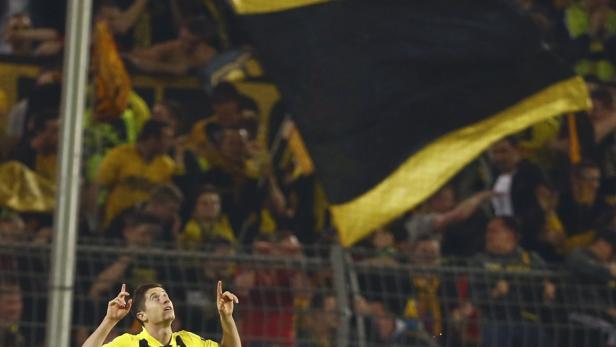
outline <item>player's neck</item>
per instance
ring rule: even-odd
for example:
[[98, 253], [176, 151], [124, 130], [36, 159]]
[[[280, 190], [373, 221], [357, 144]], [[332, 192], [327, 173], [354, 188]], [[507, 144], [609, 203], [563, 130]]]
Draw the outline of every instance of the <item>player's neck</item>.
[[172, 333], [171, 324], [165, 323], [167, 324], [153, 325], [149, 325], [145, 327], [147, 331], [151, 336], [164, 345], [170, 344]]

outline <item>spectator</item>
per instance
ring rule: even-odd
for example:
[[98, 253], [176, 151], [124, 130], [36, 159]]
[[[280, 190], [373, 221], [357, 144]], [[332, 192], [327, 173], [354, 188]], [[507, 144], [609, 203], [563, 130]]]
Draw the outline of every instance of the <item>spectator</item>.
[[542, 294], [537, 294], [532, 282], [527, 284], [527, 280], [516, 277], [513, 273], [527, 273], [532, 270], [543, 270], [547, 268], [540, 257], [519, 247], [521, 233], [519, 224], [511, 217], [496, 217], [488, 223], [485, 239], [485, 251], [476, 255], [471, 261], [471, 265], [484, 271], [471, 277], [472, 301], [482, 310], [482, 339], [485, 347], [496, 346], [501, 347], [522, 345], [524, 340], [530, 346], [540, 346], [549, 342], [548, 338], [540, 323], [539, 308], [542, 302], [537, 302], [537, 297], [543, 297], [544, 302], [551, 302], [555, 297], [555, 285], [548, 281], [544, 281]]
[[610, 342], [616, 337], [616, 298], [613, 292], [612, 283], [616, 278], [616, 265], [613, 261], [616, 250], [616, 230], [606, 230], [596, 235], [590, 246], [574, 250], [567, 260], [567, 267], [574, 277], [568, 284], [564, 299], [570, 309], [566, 312], [569, 326], [571, 330], [564, 340], [569, 342], [571, 346], [578, 346], [583, 344], [597, 346], [609, 346]]
[[173, 100], [164, 100], [157, 102], [153, 105], [150, 119], [156, 120], [168, 123], [172, 125], [178, 134], [184, 134], [184, 116], [182, 106], [181, 104]]
[[200, 249], [207, 252], [207, 258], [202, 260], [189, 259], [185, 258], [181, 259], [181, 264], [184, 269], [188, 269], [186, 284], [182, 285], [180, 290], [183, 292], [186, 303], [186, 307], [185, 311], [188, 311], [188, 318], [192, 317], [191, 324], [185, 327], [189, 330], [202, 333], [222, 336], [222, 332], [217, 314], [215, 314], [216, 303], [212, 298], [211, 293], [216, 291], [216, 284], [219, 280], [226, 284], [227, 290], [232, 290], [233, 281], [235, 276], [236, 264], [232, 259], [236, 252], [233, 244], [224, 238], [216, 238], [209, 241], [205, 248]]
[[23, 114], [17, 115], [18, 119], [16, 121], [18, 130], [16, 131], [21, 138], [28, 140], [31, 136], [33, 126], [35, 119], [41, 115], [55, 112], [58, 116], [60, 107], [60, 102], [62, 87], [61, 72], [55, 68], [52, 68], [40, 74], [35, 85], [27, 95], [27, 107], [24, 106], [22, 110]]
[[187, 20], [180, 28], [179, 34], [177, 39], [161, 43], [145, 49], [137, 50], [127, 57], [135, 67], [144, 72], [168, 74], [178, 76], [182, 76], [194, 69], [206, 67], [218, 52], [211, 45], [211, 40], [215, 30], [209, 22], [203, 17], [197, 17]]
[[[45, 316], [45, 310], [40, 308], [46, 307], [47, 299], [45, 295], [29, 295], [22, 297], [22, 293], [48, 293], [47, 282], [41, 280], [40, 276], [44, 276], [49, 270], [48, 266], [49, 256], [45, 248], [33, 247], [26, 242], [33, 240], [27, 231], [23, 220], [17, 213], [3, 210], [0, 214], [0, 244], [4, 245], [0, 253], [0, 346], [4, 347], [21, 346], [38, 346], [42, 339]], [[33, 241], [37, 243], [39, 238], [35, 237]], [[22, 312], [25, 313], [22, 321]]]
[[256, 176], [258, 173], [249, 171], [252, 168], [247, 165], [251, 154], [248, 148], [248, 135], [244, 129], [237, 129], [229, 128], [224, 130], [221, 134], [220, 142], [217, 149], [221, 161], [219, 169], [221, 169], [232, 175], [251, 175]]
[[[201, 173], [214, 169], [218, 169], [234, 175], [243, 175], [249, 174], [256, 177], [256, 172], [247, 172], [247, 161], [259, 154], [254, 149], [254, 142], [257, 128], [256, 117], [256, 105], [252, 100], [240, 94], [232, 84], [227, 82], [222, 82], [216, 86], [211, 96], [211, 102], [214, 113], [207, 118], [198, 121], [193, 125], [190, 135], [190, 151], [193, 156], [191, 164], [187, 163], [186, 171], [190, 174]], [[212, 183], [222, 189], [221, 185], [207, 178]]]
[[394, 310], [386, 305], [384, 301], [378, 300], [369, 302], [359, 296], [355, 301], [355, 310], [358, 315], [367, 317], [369, 323], [369, 327], [367, 339], [370, 343], [395, 347], [410, 346], [418, 346], [435, 347], [439, 345], [423, 330], [422, 325], [412, 324], [408, 321], [406, 322], [401, 318], [397, 317]]
[[94, 181], [98, 169], [105, 154], [114, 147], [128, 143], [132, 144], [136, 143], [144, 125], [150, 116], [150, 111], [144, 100], [134, 91], [129, 92], [126, 108], [119, 111], [115, 109], [121, 105], [113, 105], [103, 99], [115, 99], [114, 95], [106, 95], [104, 89], [111, 94], [116, 87], [120, 86], [114, 78], [119, 76], [108, 76], [102, 79], [100, 99], [96, 100], [96, 105], [101, 106], [86, 110], [84, 122], [85, 123], [83, 149], [85, 170], [84, 175], [88, 183]]
[[99, 168], [96, 183], [109, 191], [105, 206], [104, 220], [103, 225], [107, 226], [120, 211], [148, 199], [156, 185], [170, 182], [175, 169], [175, 164], [171, 158], [165, 154], [169, 151], [173, 140], [173, 129], [167, 123], [151, 120], [144, 125], [136, 144], [127, 144], [116, 147], [109, 151], [103, 160]]
[[[205, 183], [212, 184], [218, 188], [222, 198], [223, 210], [228, 213], [232, 227], [241, 236], [244, 224], [252, 213], [260, 214], [264, 195], [258, 180], [259, 175], [264, 176], [266, 159], [264, 151], [256, 151], [251, 133], [256, 134], [256, 127], [252, 126], [254, 117], [241, 114], [240, 101], [241, 97], [230, 83], [220, 84], [212, 96], [215, 114], [211, 117], [198, 122], [193, 126], [190, 137], [189, 146], [190, 150], [184, 153], [184, 174], [175, 179], [187, 196], [192, 198], [194, 194], [193, 187]], [[272, 179], [266, 179], [263, 183], [267, 183], [267, 190], [271, 192], [272, 184]], [[249, 237], [246, 243], [250, 244], [251, 240]]]
[[470, 314], [466, 314], [464, 322], [455, 320], [456, 315], [462, 314], [462, 308], [468, 301], [458, 290], [461, 280], [457, 275], [441, 267], [447, 261], [441, 257], [441, 241], [433, 235], [425, 235], [418, 238], [411, 248], [410, 259], [410, 276], [403, 278], [401, 292], [407, 295], [403, 316], [407, 323], [420, 324], [432, 338], [442, 344], [447, 342], [456, 345], [464, 341], [468, 344], [471, 337], [465, 334], [473, 322]]
[[403, 289], [403, 293], [412, 293], [407, 299], [404, 316], [405, 319], [414, 320], [419, 321], [430, 335], [438, 339], [444, 338], [446, 315], [448, 308], [444, 307], [440, 299], [444, 297], [450, 298], [447, 294], [452, 294], [455, 298], [455, 290], [450, 292], [444, 290], [448, 285], [439, 274], [433, 274], [425, 272], [426, 269], [434, 268], [440, 265], [441, 261], [441, 246], [440, 241], [435, 235], [425, 235], [420, 237], [414, 242], [410, 256], [412, 265], [416, 266], [418, 271], [413, 271], [411, 274], [407, 284], [408, 288]]
[[566, 251], [569, 252], [578, 247], [583, 247], [589, 245], [594, 236], [599, 218], [608, 213], [609, 211], [603, 201], [599, 198], [598, 194], [600, 186], [601, 174], [599, 167], [594, 163], [588, 160], [584, 160], [572, 167], [569, 177], [570, 181], [570, 189], [562, 194], [557, 211], [559, 217], [563, 224], [567, 235], [566, 246]]
[[[8, 0], [3, 2], [0, 6], [0, 27], [3, 31], [6, 26], [7, 22], [13, 15], [22, 13], [26, 13], [29, 6], [30, 0]], [[0, 52], [6, 52], [6, 48], [4, 44], [0, 44]]]
[[[135, 261], [137, 259], [135, 253], [121, 253], [114, 262], [108, 265], [97, 274], [89, 290], [89, 297], [96, 302], [100, 297], [105, 297], [116, 288], [118, 283], [126, 283], [134, 288], [135, 286], [143, 281], [153, 281], [162, 280], [163, 272]], [[160, 222], [156, 216], [148, 214], [138, 213], [130, 218], [131, 223], [125, 226], [122, 232], [125, 248], [131, 250], [143, 249], [151, 246], [162, 232]]]
[[492, 205], [496, 216], [515, 216], [522, 217], [526, 211], [537, 207], [534, 190], [539, 184], [544, 183], [546, 179], [540, 168], [533, 164], [523, 159], [518, 148], [518, 140], [511, 136], [503, 139], [497, 142], [491, 146], [488, 152], [490, 159], [496, 170], [498, 175], [493, 185], [493, 190], [496, 194], [492, 200]]
[[[135, 49], [143, 49], [162, 42], [173, 39], [177, 34], [178, 27], [181, 23], [175, 12], [178, 1], [121, 0], [101, 0], [94, 2], [94, 7], [99, 19], [104, 19], [108, 21], [113, 31], [115, 40], [118, 42], [119, 49], [124, 52], [129, 52]], [[196, 15], [191, 12], [191, 16]]]
[[[431, 270], [440, 263], [440, 240], [434, 235], [422, 235], [409, 246], [411, 267], [407, 267], [397, 261], [389, 246], [393, 241], [393, 235], [386, 231], [378, 230], [372, 240], [377, 251], [377, 257], [359, 262], [357, 270], [358, 282], [363, 297], [356, 298], [356, 313], [367, 318], [369, 325], [369, 340], [374, 343], [399, 344], [423, 345], [430, 346], [437, 344], [431, 337], [442, 335], [445, 317], [440, 296], [443, 282]], [[435, 336], [432, 331], [438, 331]]]
[[55, 182], [56, 178], [56, 170], [59, 140], [59, 120], [57, 112], [52, 112], [51, 114], [34, 120], [34, 136], [31, 141], [30, 145], [35, 154], [33, 169], [42, 176], [50, 180]]
[[495, 194], [491, 200], [495, 216], [515, 216], [521, 224], [522, 240], [523, 246], [529, 250], [536, 251], [542, 248], [538, 244], [546, 223], [545, 213], [540, 204], [537, 196], [538, 190], [544, 187], [550, 189], [551, 185], [543, 171], [536, 165], [522, 158], [517, 139], [510, 136], [495, 143], [488, 151], [491, 162], [495, 167], [498, 175], [493, 184], [493, 190]]
[[[594, 127], [589, 113], [581, 112], [563, 119], [557, 137], [548, 143], [547, 148], [547, 152], [550, 157], [551, 161], [547, 168], [549, 176], [553, 181], [560, 191], [567, 191], [569, 184], [569, 178], [561, 173], [570, 166], [572, 162], [577, 161], [577, 153], [574, 158], [572, 155], [579, 148], [579, 157], [591, 159], [597, 157], [596, 135]], [[597, 105], [597, 102], [593, 101], [593, 106]]]
[[11, 16], [8, 20], [3, 33], [4, 48], [6, 49], [5, 53], [23, 56], [47, 56], [59, 54], [63, 48], [63, 43], [59, 33], [52, 28], [34, 28], [30, 17], [24, 13], [19, 13]]
[[22, 138], [30, 133], [32, 129], [32, 123], [31, 116], [40, 112], [41, 109], [59, 109], [61, 87], [60, 83], [61, 79], [61, 73], [58, 69], [53, 68], [49, 69], [45, 69], [37, 76], [35, 86], [31, 93], [12, 107], [8, 115], [7, 125], [5, 129], [9, 148], [18, 143]]
[[395, 243], [395, 238], [392, 232], [383, 228], [379, 228], [370, 235], [369, 239], [370, 243], [369, 254], [367, 258], [360, 261], [361, 265], [368, 265], [381, 267], [386, 266], [395, 266], [399, 265], [397, 257], [397, 251]]
[[191, 140], [194, 152], [208, 161], [210, 165], [214, 166], [219, 165], [220, 157], [217, 148], [221, 143], [222, 132], [226, 129], [246, 129], [249, 140], [256, 136], [255, 118], [256, 106], [252, 100], [240, 94], [232, 83], [226, 82], [221, 82], [213, 89], [211, 97], [211, 102], [214, 114], [207, 118], [197, 121], [193, 126], [191, 132]]
[[227, 216], [222, 213], [222, 204], [220, 195], [215, 187], [209, 185], [204, 187], [197, 196], [191, 219], [187, 222], [185, 227], [179, 238], [183, 247], [188, 248], [201, 248], [200, 245], [207, 245], [211, 241], [217, 238], [222, 238], [232, 243], [236, 243], [237, 239], [232, 227]]
[[23, 303], [21, 286], [17, 280], [13, 280], [9, 278], [0, 278], [0, 346], [5, 347], [22, 347], [33, 345], [27, 342], [20, 327], [20, 321], [22, 320], [23, 308]]
[[23, 219], [16, 213], [8, 211], [0, 211], [0, 242], [7, 243], [24, 241], [28, 240], [28, 236]]
[[616, 111], [614, 101], [613, 90], [603, 87], [598, 87], [591, 92], [592, 108], [588, 115], [588, 117], [591, 123], [594, 135], [594, 143], [598, 145], [604, 142], [606, 138], [616, 132]]
[[616, 110], [614, 103], [613, 90], [605, 88], [599, 88], [591, 93], [591, 97], [593, 102], [593, 107], [588, 116], [593, 126], [596, 146], [596, 160], [601, 169], [602, 174], [601, 193], [605, 198], [606, 202], [612, 206], [616, 206]]
[[564, 254], [566, 253], [566, 232], [557, 211], [559, 202], [559, 192], [552, 188], [542, 184], [537, 187], [535, 192], [541, 210], [536, 211], [535, 218], [535, 225], [537, 228], [538, 234], [526, 236], [533, 239], [522, 244], [529, 250], [535, 251], [547, 261], [556, 262], [562, 262]]
[[455, 201], [455, 193], [452, 186], [446, 185], [437, 192], [431, 197], [406, 221], [405, 226], [408, 236], [408, 240], [411, 244], [417, 239], [427, 235], [433, 235], [441, 239], [448, 255], [463, 255], [475, 252], [479, 250], [479, 245], [474, 245], [474, 239], [478, 238], [473, 228], [464, 222], [471, 218], [482, 204], [484, 202], [493, 196], [492, 192], [486, 191], [477, 193], [470, 197], [458, 203]]
[[[283, 165], [282, 170], [279, 166], [276, 172], [277, 182], [280, 181], [280, 189], [285, 199], [284, 207], [280, 213], [278, 214], [282, 224], [286, 224], [287, 228], [294, 230], [300, 239], [307, 244], [319, 243], [323, 241], [327, 242], [337, 243], [332, 240], [326, 240], [337, 233], [332, 228], [328, 228], [330, 222], [328, 205], [323, 189], [314, 174], [306, 173], [302, 173], [302, 170], [298, 168], [294, 154], [286, 159], [287, 165]], [[271, 156], [275, 157], [275, 153]]]
[[[271, 268], [266, 266], [254, 264], [240, 270], [235, 280], [235, 288], [243, 304], [240, 312], [240, 323], [243, 339], [247, 347], [266, 346], [279, 346], [290, 347], [295, 345], [294, 320], [294, 294], [305, 289], [307, 280], [303, 274], [297, 271], [278, 268]], [[263, 256], [274, 256], [290, 258], [302, 258], [301, 247], [294, 236], [286, 236], [276, 242], [258, 240], [253, 243], [253, 254]]]
[[217, 187], [221, 195], [223, 204], [223, 210], [228, 214], [231, 225], [238, 235], [241, 242], [250, 245], [255, 235], [261, 231], [261, 226], [258, 222], [262, 214], [265, 202], [269, 202], [277, 211], [284, 208], [284, 197], [272, 182], [272, 175], [267, 175], [263, 182], [259, 180], [260, 175], [267, 170], [265, 165], [257, 166], [251, 153], [248, 148], [248, 138], [245, 131], [236, 129], [225, 129], [222, 133], [221, 143], [217, 148], [220, 158], [219, 166], [211, 169], [204, 175], [203, 180]]
[[37, 223], [41, 221], [39, 221], [34, 218], [30, 219], [28, 227], [27, 228], [24, 220], [18, 213], [7, 210], [0, 210], [0, 241], [9, 243], [16, 242], [30, 242], [34, 244], [44, 244], [50, 241], [53, 231], [51, 226]]
[[[572, 124], [568, 119], [563, 124], [558, 138], [550, 144], [551, 149], [561, 152], [561, 160], [566, 158], [567, 162], [555, 166], [552, 176], [566, 179], [560, 185], [566, 191], [569, 184], [566, 175], [561, 175], [563, 167], [568, 164], [573, 130], [577, 135], [581, 157], [598, 163], [602, 172], [609, 175], [603, 179], [609, 179], [615, 164], [613, 142], [616, 135], [616, 110], [614, 103], [613, 90], [601, 85], [589, 85], [592, 104], [591, 111], [576, 114]], [[603, 188], [607, 193], [613, 189], [609, 186], [604, 186]], [[570, 127], [575, 124], [574, 130]]]
[[442, 264], [441, 251], [441, 243], [439, 238], [434, 235], [426, 234], [418, 237], [412, 245], [409, 257], [410, 263], [422, 267], [436, 267]]
[[[20, 247], [25, 247], [27, 242], [36, 243], [42, 243], [38, 234], [32, 237], [32, 233], [27, 227], [22, 217], [18, 214], [9, 210], [0, 210], [0, 244], [6, 245], [15, 243], [17, 248], [11, 248], [5, 249], [6, 253], [0, 253], [0, 274], [5, 273], [19, 273], [19, 279], [33, 280], [28, 277], [30, 272], [41, 270], [41, 265], [36, 252], [28, 252], [24, 254], [20, 252]], [[44, 283], [37, 283], [37, 287], [42, 284]], [[0, 275], [0, 280], [2, 279], [2, 275]]]
[[171, 184], [165, 184], [155, 187], [149, 198], [145, 201], [137, 204], [120, 212], [113, 220], [105, 233], [109, 237], [118, 239], [122, 238], [121, 232], [126, 224], [131, 224], [130, 218], [137, 213], [144, 213], [153, 215], [158, 217], [163, 228], [163, 233], [161, 240], [170, 244], [176, 241], [180, 233], [181, 223], [181, 218], [179, 213], [183, 200], [183, 196], [177, 187]]
[[57, 110], [45, 110], [32, 115], [29, 126], [31, 133], [23, 138], [20, 144], [14, 148], [13, 152], [10, 156], [11, 159], [20, 161], [41, 176], [53, 182], [56, 180], [56, 169], [59, 138], [59, 119]]
[[299, 327], [297, 342], [297, 347], [333, 347], [336, 340], [336, 334], [339, 324], [338, 311], [335, 294], [324, 294], [318, 293], [312, 296], [309, 309], [305, 314], [303, 325]]
[[112, 32], [113, 33], [121, 51], [128, 51], [132, 49], [134, 45], [134, 35], [130, 35], [146, 11], [149, 0], [132, 0], [128, 8], [123, 9], [113, 0], [101, 0], [94, 3], [94, 11], [98, 20], [106, 20]]
[[616, 279], [616, 264], [612, 262], [616, 253], [616, 231], [607, 231], [597, 234], [591, 244], [586, 247], [576, 249], [570, 255], [567, 260], [567, 267], [574, 275], [589, 281], [597, 281], [606, 283], [612, 280]]

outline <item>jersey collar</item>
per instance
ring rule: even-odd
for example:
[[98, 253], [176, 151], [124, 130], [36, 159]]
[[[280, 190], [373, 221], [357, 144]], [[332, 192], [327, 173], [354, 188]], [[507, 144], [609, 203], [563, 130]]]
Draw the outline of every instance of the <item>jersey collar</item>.
[[163, 346], [164, 347], [168, 346], [173, 347], [179, 347], [177, 344], [176, 338], [178, 334], [176, 332], [172, 333], [171, 342], [167, 345], [165, 345], [160, 342], [149, 334], [149, 332], [143, 326], [142, 330], [137, 336], [140, 340], [144, 339], [148, 342], [148, 346], [151, 347], [159, 347]]

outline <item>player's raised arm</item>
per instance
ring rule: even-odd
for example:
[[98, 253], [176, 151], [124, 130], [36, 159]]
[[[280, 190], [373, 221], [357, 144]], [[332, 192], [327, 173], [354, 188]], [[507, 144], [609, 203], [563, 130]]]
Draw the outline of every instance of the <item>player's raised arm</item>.
[[123, 284], [118, 296], [109, 301], [106, 315], [101, 323], [98, 327], [88, 338], [82, 346], [83, 347], [100, 347], [103, 343], [114, 326], [129, 313], [132, 305], [132, 299], [127, 299], [130, 295], [126, 290], [126, 285]]
[[223, 331], [223, 337], [220, 345], [223, 347], [241, 347], [241, 340], [234, 320], [232, 314], [233, 314], [234, 304], [240, 303], [239, 302], [238, 298], [233, 294], [227, 291], [223, 293], [222, 288], [222, 282], [218, 280], [217, 287], [217, 306]]

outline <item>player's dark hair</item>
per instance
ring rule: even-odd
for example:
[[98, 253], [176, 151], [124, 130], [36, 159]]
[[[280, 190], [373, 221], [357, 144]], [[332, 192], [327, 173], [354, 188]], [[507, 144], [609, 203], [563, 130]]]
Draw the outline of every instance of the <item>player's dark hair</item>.
[[155, 283], [146, 283], [148, 284], [143, 284], [137, 287], [134, 291], [132, 296], [133, 300], [132, 312], [136, 320], [143, 326], [143, 322], [137, 316], [137, 314], [145, 309], [145, 295], [147, 291], [153, 288], [162, 288], [162, 285]]

